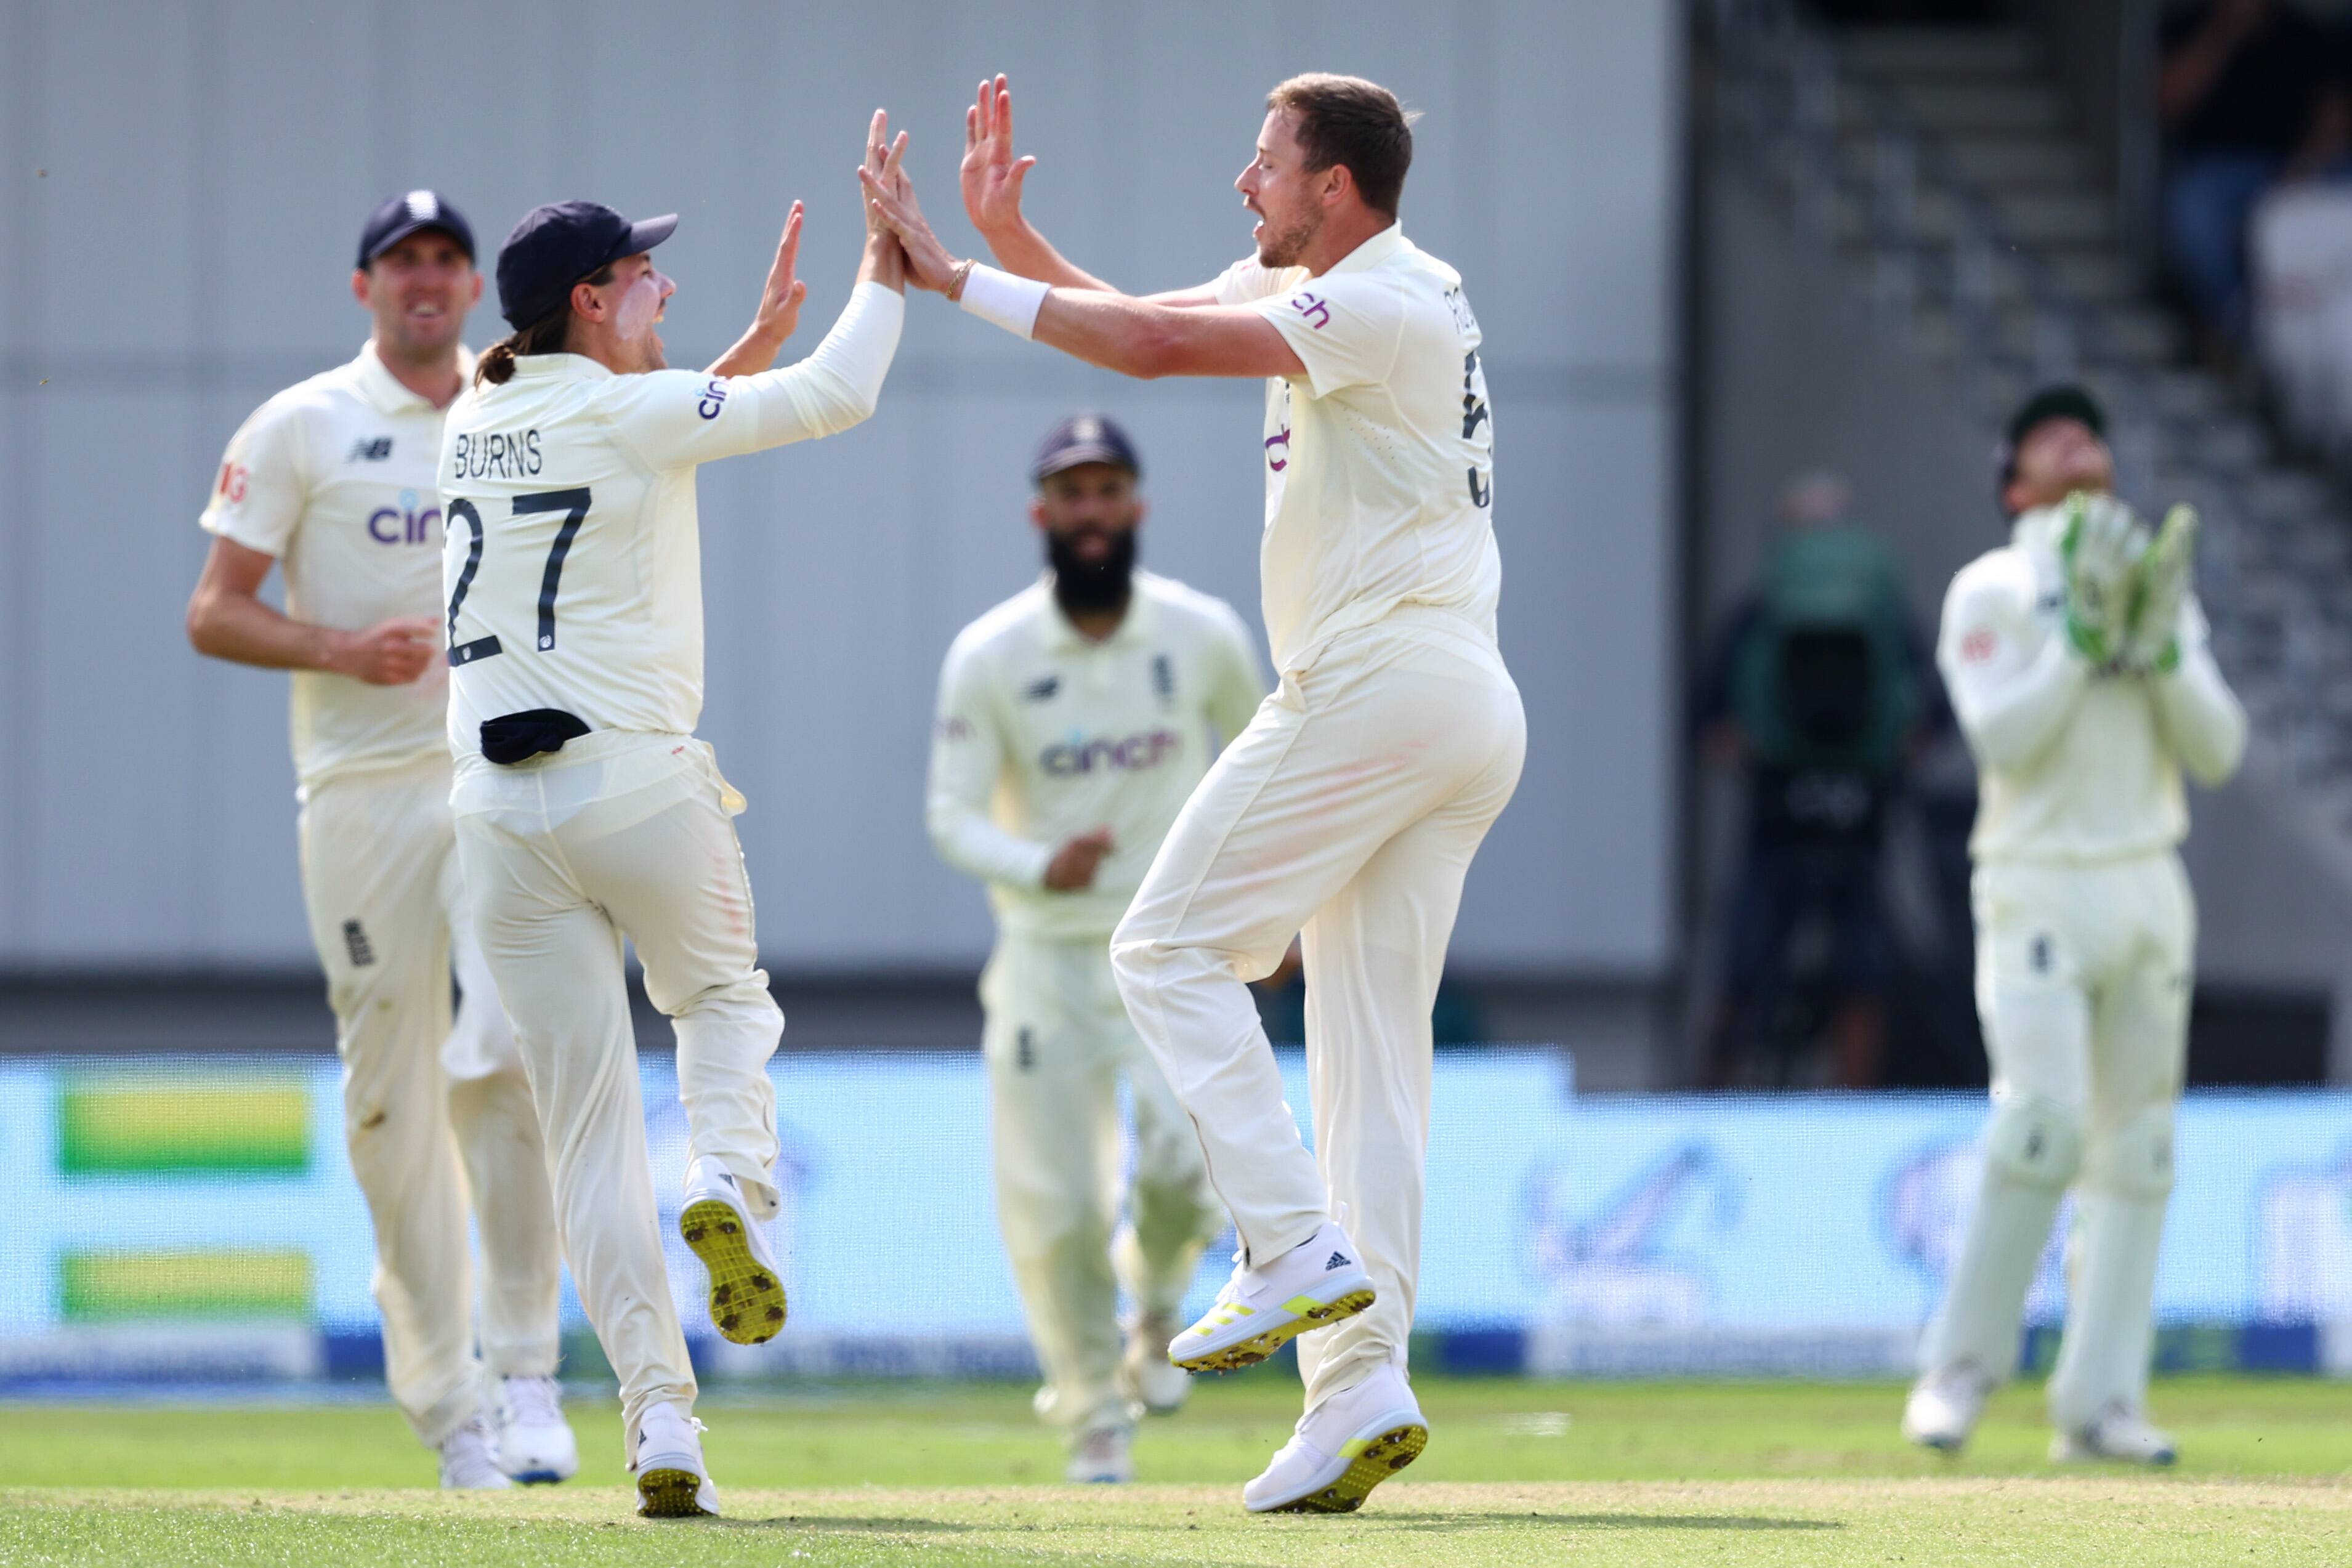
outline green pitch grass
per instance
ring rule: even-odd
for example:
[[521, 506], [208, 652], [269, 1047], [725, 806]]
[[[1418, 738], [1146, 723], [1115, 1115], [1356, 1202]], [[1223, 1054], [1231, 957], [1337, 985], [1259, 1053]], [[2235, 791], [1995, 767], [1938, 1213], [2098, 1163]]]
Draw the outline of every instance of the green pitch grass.
[[1968, 1457], [1950, 1462], [1907, 1448], [1894, 1433], [1901, 1390], [1886, 1385], [1417, 1383], [1433, 1427], [1427, 1456], [1352, 1517], [1250, 1519], [1238, 1510], [1238, 1489], [1288, 1433], [1297, 1385], [1265, 1372], [1207, 1383], [1184, 1414], [1148, 1425], [1137, 1448], [1141, 1486], [1118, 1489], [1060, 1486], [1058, 1445], [1030, 1418], [1021, 1388], [881, 1386], [704, 1401], [709, 1454], [730, 1517], [719, 1521], [642, 1522], [632, 1516], [612, 1405], [575, 1404], [584, 1473], [563, 1488], [452, 1498], [432, 1491], [433, 1466], [386, 1407], [0, 1406], [0, 1563], [32, 1564], [1279, 1564], [1738, 1563], [2338, 1564], [2352, 1561], [2352, 1391], [2336, 1384], [2203, 1378], [2159, 1383], [2156, 1412], [2183, 1440], [2178, 1472], [2058, 1469], [2044, 1463], [2038, 1389], [2005, 1392]]

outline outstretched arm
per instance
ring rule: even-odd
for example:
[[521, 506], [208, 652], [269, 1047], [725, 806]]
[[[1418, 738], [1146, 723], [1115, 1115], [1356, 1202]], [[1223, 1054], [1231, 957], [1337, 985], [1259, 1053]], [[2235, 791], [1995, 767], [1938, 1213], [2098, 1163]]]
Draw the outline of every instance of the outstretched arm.
[[[966, 143], [959, 178], [967, 216], [1003, 270], [1057, 288], [1119, 295], [1121, 290], [1069, 262], [1027, 219], [1022, 206], [1024, 180], [1037, 161], [1034, 156], [1016, 156], [1013, 149], [1012, 94], [1007, 78], [1001, 74], [980, 83], [974, 104], [966, 110]], [[1148, 297], [1153, 303], [1181, 309], [1215, 304], [1214, 282]]]
[[1086, 362], [1141, 378], [1180, 375], [1255, 377], [1305, 374], [1305, 364], [1280, 332], [1258, 310], [1202, 303], [1188, 307], [1136, 299], [1097, 287], [1061, 287], [953, 258], [930, 229], [903, 164], [903, 133], [882, 171], [859, 170], [871, 209], [891, 226], [905, 250], [910, 280], [1024, 338], [1034, 338]]

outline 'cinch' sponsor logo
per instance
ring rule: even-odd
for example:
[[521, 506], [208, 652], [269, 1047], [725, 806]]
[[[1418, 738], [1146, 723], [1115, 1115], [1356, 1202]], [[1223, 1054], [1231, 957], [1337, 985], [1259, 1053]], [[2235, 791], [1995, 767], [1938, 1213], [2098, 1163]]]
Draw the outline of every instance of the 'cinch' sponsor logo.
[[1102, 769], [1139, 771], [1153, 768], [1181, 752], [1182, 741], [1179, 732], [1164, 729], [1121, 738], [1100, 738], [1083, 742], [1075, 740], [1050, 746], [1041, 754], [1040, 764], [1045, 774], [1057, 777], [1079, 776]]
[[420, 496], [414, 490], [404, 490], [398, 498], [399, 505], [379, 508], [370, 513], [364, 524], [370, 536], [382, 544], [436, 542], [443, 514], [439, 506], [419, 508]]

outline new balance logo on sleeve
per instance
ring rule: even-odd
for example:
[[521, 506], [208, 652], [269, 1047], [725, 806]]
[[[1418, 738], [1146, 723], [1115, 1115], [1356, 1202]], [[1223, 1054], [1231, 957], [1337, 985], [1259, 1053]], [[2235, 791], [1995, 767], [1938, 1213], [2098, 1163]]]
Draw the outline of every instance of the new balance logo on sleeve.
[[346, 460], [350, 462], [368, 461], [372, 462], [386, 460], [392, 456], [394, 439], [390, 437], [361, 437], [351, 448]]

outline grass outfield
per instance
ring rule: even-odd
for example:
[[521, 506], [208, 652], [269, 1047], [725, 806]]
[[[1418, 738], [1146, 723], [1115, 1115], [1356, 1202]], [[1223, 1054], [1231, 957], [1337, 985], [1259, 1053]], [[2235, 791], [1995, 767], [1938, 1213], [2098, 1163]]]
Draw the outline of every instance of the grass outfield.
[[2156, 1413], [2182, 1437], [2183, 1465], [2172, 1475], [2049, 1467], [2034, 1388], [2005, 1392], [1969, 1455], [1952, 1463], [1907, 1448], [1893, 1432], [1901, 1391], [1887, 1385], [1557, 1384], [1420, 1381], [1433, 1435], [1427, 1456], [1353, 1517], [1250, 1519], [1238, 1510], [1238, 1488], [1288, 1432], [1297, 1384], [1263, 1373], [1210, 1382], [1182, 1415], [1149, 1425], [1137, 1449], [1142, 1486], [1119, 1490], [1058, 1487], [1059, 1447], [1028, 1415], [1024, 1391], [1005, 1386], [857, 1388], [754, 1401], [706, 1400], [709, 1454], [730, 1517], [719, 1522], [651, 1523], [631, 1516], [613, 1405], [576, 1405], [584, 1473], [564, 1488], [452, 1499], [431, 1491], [432, 1464], [386, 1407], [0, 1405], [0, 1563], [2352, 1563], [2352, 1390], [2328, 1383], [2200, 1378], [2158, 1384]]

